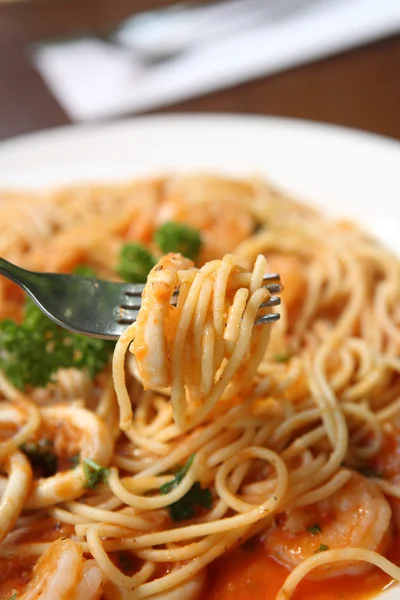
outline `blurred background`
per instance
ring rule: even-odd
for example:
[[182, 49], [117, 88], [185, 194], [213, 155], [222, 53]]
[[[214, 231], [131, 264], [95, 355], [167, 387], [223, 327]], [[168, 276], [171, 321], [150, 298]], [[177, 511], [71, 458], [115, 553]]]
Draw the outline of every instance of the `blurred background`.
[[400, 139], [400, 0], [226, 0], [222, 2], [174, 3], [163, 0], [0, 0], [0, 139], [68, 123], [120, 118], [126, 115], [192, 111], [244, 113], [302, 118], [355, 127]]

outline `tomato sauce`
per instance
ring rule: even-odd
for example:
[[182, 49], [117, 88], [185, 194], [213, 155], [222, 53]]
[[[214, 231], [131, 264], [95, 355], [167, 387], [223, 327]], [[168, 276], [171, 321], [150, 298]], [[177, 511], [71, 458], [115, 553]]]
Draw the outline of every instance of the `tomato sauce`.
[[[288, 570], [267, 553], [260, 542], [255, 548], [246, 549], [242, 547], [235, 550], [215, 561], [209, 568], [208, 587], [203, 597], [204, 600], [274, 600], [280, 588], [289, 574]], [[315, 580], [305, 579], [298, 586], [291, 600], [364, 600], [374, 597], [388, 587], [395, 584], [392, 578], [374, 566], [369, 572], [358, 575], [339, 576], [327, 579]], [[389, 559], [400, 565], [400, 535], [397, 535], [387, 555]]]

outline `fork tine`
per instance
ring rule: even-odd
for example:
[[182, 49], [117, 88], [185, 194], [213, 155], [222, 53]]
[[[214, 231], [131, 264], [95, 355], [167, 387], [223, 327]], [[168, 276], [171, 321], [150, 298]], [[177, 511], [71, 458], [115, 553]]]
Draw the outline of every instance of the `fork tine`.
[[271, 296], [269, 300], [261, 304], [259, 308], [265, 308], [270, 307], [277, 306], [281, 304], [281, 299], [277, 296]]
[[278, 321], [280, 318], [280, 314], [278, 313], [272, 313], [261, 316], [257, 320], [256, 318], [255, 325], [259, 325], [271, 323]]
[[268, 273], [270, 274], [266, 274], [263, 278], [263, 283], [266, 282], [275, 282], [275, 281], [279, 282], [280, 280], [280, 275], [277, 273]]
[[144, 284], [124, 284], [123, 287], [123, 294], [129, 297], [141, 297], [142, 294], [144, 289]]
[[115, 310], [114, 315], [117, 322], [117, 323], [122, 324], [128, 325], [134, 322], [137, 318], [138, 314], [138, 310], [135, 310], [131, 311], [122, 307], [117, 307]]
[[263, 286], [272, 294], [274, 294], [279, 293], [283, 291], [283, 286], [279, 283], [273, 283]]

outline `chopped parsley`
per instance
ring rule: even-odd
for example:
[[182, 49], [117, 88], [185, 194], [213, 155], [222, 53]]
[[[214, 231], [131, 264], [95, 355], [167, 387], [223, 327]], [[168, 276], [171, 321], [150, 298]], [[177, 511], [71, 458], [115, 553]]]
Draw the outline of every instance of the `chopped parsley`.
[[104, 340], [71, 333], [58, 326], [45, 315], [33, 301], [27, 298], [23, 321], [20, 325], [10, 319], [0, 321], [0, 368], [11, 382], [19, 389], [23, 389], [27, 386], [44, 387], [52, 380], [55, 373], [61, 368], [69, 368], [73, 367], [87, 371], [92, 378], [101, 371], [110, 359], [115, 343], [108, 340]]
[[119, 275], [126, 281], [132, 283], [145, 283], [149, 272], [156, 265], [156, 259], [146, 247], [139, 243], [133, 242], [135, 243], [129, 243], [121, 247], [119, 258], [116, 270]]
[[[200, 482], [196, 481], [184, 496], [175, 502], [168, 506], [169, 513], [171, 518], [175, 522], [191, 518], [195, 515], [198, 508], [210, 509], [212, 504], [212, 496], [211, 491], [207, 488], [202, 489]], [[163, 494], [167, 494], [177, 487], [188, 471], [194, 460], [194, 454], [192, 454], [183, 467], [179, 468], [174, 477], [171, 481], [166, 483], [161, 486], [160, 491]]]
[[92, 267], [85, 265], [81, 264], [83, 265], [78, 265], [74, 270], [74, 274], [90, 278], [96, 278], [96, 273], [94, 269]]
[[17, 600], [17, 592], [15, 592], [6, 600]]
[[314, 552], [317, 553], [329, 550], [329, 546], [328, 546], [324, 544], [320, 544], [319, 548]]
[[184, 223], [169, 221], [160, 226], [155, 233], [154, 238], [155, 242], [164, 254], [171, 252], [181, 253], [184, 256], [194, 261], [196, 260], [201, 249], [202, 245], [202, 240], [200, 232], [196, 229]]
[[315, 535], [322, 532], [322, 528], [321, 528], [320, 524], [316, 523], [306, 529], [309, 532], [313, 534], [311, 535]]
[[22, 445], [21, 449], [28, 458], [33, 468], [39, 470], [41, 475], [44, 477], [48, 477], [53, 475], [57, 472], [58, 466], [58, 459], [54, 451], [52, 440], [46, 439], [42, 439], [36, 442], [28, 442]]
[[196, 508], [203, 508], [209, 510], [212, 505], [212, 496], [211, 491], [207, 488], [202, 489], [200, 482], [197, 481], [183, 497], [169, 506], [169, 515], [174, 522], [192, 518], [196, 513]]
[[187, 473], [191, 466], [194, 460], [195, 454], [189, 455], [189, 457], [184, 466], [179, 468], [176, 472], [174, 478], [170, 481], [162, 485], [160, 489], [161, 494], [167, 494], [177, 487]]
[[291, 355], [289, 354], [275, 354], [274, 357], [274, 361], [280, 363], [285, 363], [289, 361], [291, 357]]
[[91, 489], [95, 489], [99, 484], [104, 482], [107, 478], [109, 474], [109, 469], [104, 467], [103, 467], [91, 459], [87, 458], [83, 460], [83, 468], [85, 479], [85, 487]]

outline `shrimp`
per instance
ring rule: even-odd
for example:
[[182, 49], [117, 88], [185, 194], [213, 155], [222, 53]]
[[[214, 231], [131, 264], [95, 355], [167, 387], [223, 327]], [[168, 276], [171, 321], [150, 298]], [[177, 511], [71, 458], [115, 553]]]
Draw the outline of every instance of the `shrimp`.
[[179, 283], [178, 271], [189, 269], [193, 266], [193, 262], [179, 254], [170, 253], [163, 257], [150, 272], [142, 297], [142, 306], [136, 322], [136, 332], [134, 341], [132, 345], [132, 351], [137, 359], [138, 371], [145, 389], [149, 388], [166, 387], [170, 385], [169, 366], [164, 328], [167, 316], [171, 311], [175, 310], [170, 303], [171, 297]]
[[255, 220], [250, 210], [251, 203], [254, 193], [251, 185], [241, 182], [234, 182], [220, 178], [207, 176], [193, 177], [178, 177], [168, 182], [165, 199], [161, 206], [156, 219], [157, 224], [172, 220], [185, 222], [201, 231], [204, 242], [204, 247], [200, 257], [201, 264], [212, 259], [221, 258], [226, 254], [231, 252], [252, 234], [256, 224]]
[[[390, 541], [391, 523], [391, 508], [377, 484], [365, 478], [357, 473], [353, 473], [345, 485], [331, 496], [312, 505], [288, 510], [282, 520], [275, 525], [265, 541], [266, 550], [280, 562], [292, 569], [317, 552], [325, 550], [357, 547], [384, 553]], [[318, 568], [312, 573], [312, 578], [327, 577], [364, 572], [372, 566], [365, 563], [349, 563], [341, 562], [336, 564]]]
[[81, 547], [72, 540], [66, 538], [62, 538], [52, 543], [50, 547], [41, 557], [33, 568], [32, 578], [22, 594], [17, 596], [19, 600], [68, 600], [99, 600], [102, 593], [102, 574], [99, 568], [93, 560], [84, 560]]
[[[40, 434], [48, 433], [50, 438], [54, 438], [54, 447], [57, 454], [71, 456], [78, 451], [82, 459], [88, 458], [103, 466], [108, 466], [113, 453], [114, 443], [110, 433], [104, 421], [95, 414], [88, 410], [74, 405], [64, 405], [60, 404], [41, 408], [41, 414], [42, 420]], [[81, 496], [85, 491], [85, 478], [82, 463], [73, 469], [59, 472], [52, 476], [34, 481], [24, 507], [29, 510], [47, 507], [57, 503], [75, 499]]]

